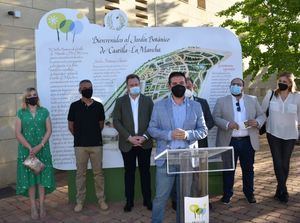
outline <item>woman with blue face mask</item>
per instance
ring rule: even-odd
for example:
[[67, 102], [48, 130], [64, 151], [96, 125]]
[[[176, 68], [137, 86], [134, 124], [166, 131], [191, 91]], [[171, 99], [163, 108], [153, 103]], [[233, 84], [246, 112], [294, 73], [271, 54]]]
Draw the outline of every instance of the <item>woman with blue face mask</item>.
[[274, 96], [271, 97], [273, 91], [268, 91], [262, 103], [262, 107], [265, 112], [269, 106], [269, 114], [266, 125], [267, 137], [273, 160], [274, 171], [277, 179], [277, 187], [274, 199], [281, 201], [279, 202], [287, 203], [289, 198], [288, 190], [286, 185], [289, 172], [290, 159], [295, 143], [298, 138], [298, 121], [300, 117], [300, 94], [296, 90], [295, 78], [293, 74], [288, 72], [280, 73], [277, 82], [277, 87], [274, 91]]

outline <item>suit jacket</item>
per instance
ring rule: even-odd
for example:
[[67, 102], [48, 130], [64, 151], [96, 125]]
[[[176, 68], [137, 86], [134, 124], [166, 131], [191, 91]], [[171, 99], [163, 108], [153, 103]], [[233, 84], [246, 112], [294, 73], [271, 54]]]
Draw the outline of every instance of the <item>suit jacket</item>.
[[[204, 115], [205, 123], [209, 131], [214, 125], [214, 121], [208, 104], [206, 100], [205, 99], [193, 96], [194, 101], [199, 102], [201, 105], [202, 110]], [[200, 148], [204, 147], [208, 147], [208, 141], [206, 136], [204, 139], [198, 140], [198, 147]]]
[[140, 94], [138, 110], [138, 134], [135, 134], [134, 127], [133, 114], [131, 106], [130, 99], [128, 93], [116, 100], [115, 106], [113, 112], [113, 123], [115, 128], [119, 133], [119, 149], [123, 152], [127, 152], [132, 149], [132, 144], [128, 141], [128, 137], [137, 135], [140, 136], [147, 135], [148, 139], [143, 143], [142, 147], [145, 149], [152, 149], [152, 140], [150, 135], [147, 131], [148, 125], [150, 120], [153, 107], [153, 103], [150, 97], [145, 96]]
[[[168, 148], [171, 141], [168, 139], [169, 133], [175, 129], [172, 106], [172, 102], [170, 97], [157, 102], [154, 106], [151, 119], [148, 130], [151, 136], [155, 139], [157, 143], [156, 154], [159, 154]], [[199, 103], [186, 98], [187, 108], [186, 119], [184, 123], [183, 129], [187, 131], [189, 136], [187, 143], [190, 148], [197, 148], [198, 146], [197, 140], [204, 139], [207, 135], [207, 128], [205, 124], [203, 113], [201, 107]], [[161, 166], [164, 164], [165, 160], [160, 159], [156, 161], [156, 166]]]
[[195, 101], [200, 103], [201, 105], [202, 110], [204, 115], [205, 123], [209, 131], [213, 126], [214, 128], [214, 120], [211, 113], [207, 100], [205, 99], [193, 96], [194, 100]]
[[[234, 113], [232, 99], [232, 95], [227, 95], [227, 96], [219, 98], [217, 101], [213, 111], [213, 115], [216, 126], [218, 127], [216, 143], [217, 146], [229, 146], [231, 139], [233, 130], [227, 129], [227, 125], [229, 121], [234, 121]], [[245, 107], [247, 120], [252, 119], [256, 119], [260, 126], [262, 126], [266, 119], [266, 117], [258, 101], [256, 96], [253, 96], [244, 94], [243, 96]], [[260, 149], [259, 148], [259, 141], [258, 128], [252, 127], [248, 129], [252, 147], [256, 150]]]

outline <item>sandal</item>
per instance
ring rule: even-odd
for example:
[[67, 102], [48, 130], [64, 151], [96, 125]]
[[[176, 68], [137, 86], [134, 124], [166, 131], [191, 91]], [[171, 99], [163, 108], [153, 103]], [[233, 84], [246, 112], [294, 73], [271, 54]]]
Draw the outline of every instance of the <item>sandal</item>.
[[40, 206], [40, 218], [44, 218], [46, 216], [46, 212], [44, 206]]
[[38, 213], [37, 208], [35, 207], [31, 207], [31, 217], [33, 220], [37, 220], [39, 216]]

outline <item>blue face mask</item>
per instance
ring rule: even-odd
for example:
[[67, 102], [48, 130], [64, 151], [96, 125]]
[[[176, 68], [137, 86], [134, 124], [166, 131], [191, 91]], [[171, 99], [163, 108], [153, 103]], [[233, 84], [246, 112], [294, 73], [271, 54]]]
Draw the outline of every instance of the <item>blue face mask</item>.
[[238, 96], [242, 94], [242, 87], [237, 85], [231, 85], [230, 88], [231, 94], [235, 96]]
[[139, 86], [134, 86], [136, 87], [131, 87], [130, 90], [130, 94], [135, 95], [141, 94], [140, 93], [141, 91]]

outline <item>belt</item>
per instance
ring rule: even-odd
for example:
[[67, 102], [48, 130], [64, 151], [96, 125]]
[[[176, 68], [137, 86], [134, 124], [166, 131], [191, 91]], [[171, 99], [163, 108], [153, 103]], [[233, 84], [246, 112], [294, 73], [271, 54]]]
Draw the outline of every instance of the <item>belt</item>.
[[231, 137], [232, 140], [244, 140], [249, 138], [251, 136], [245, 136], [241, 137]]

